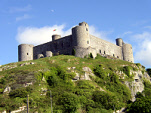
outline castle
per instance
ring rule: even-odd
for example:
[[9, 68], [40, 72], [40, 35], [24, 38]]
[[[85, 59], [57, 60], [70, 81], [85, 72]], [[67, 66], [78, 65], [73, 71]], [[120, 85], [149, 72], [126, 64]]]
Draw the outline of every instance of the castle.
[[18, 60], [21, 61], [25, 61], [32, 60], [44, 57], [51, 57], [51, 56], [56, 54], [73, 55], [73, 51], [75, 51], [75, 56], [83, 58], [91, 53], [92, 53], [93, 57], [96, 57], [97, 54], [99, 54], [103, 56], [107, 55], [112, 56], [119, 59], [131, 62], [134, 62], [133, 55], [132, 46], [129, 44], [125, 44], [121, 38], [116, 39], [116, 45], [101, 39], [89, 34], [89, 27], [87, 23], [85, 22], [79, 23], [79, 26], [72, 28], [72, 34], [68, 36], [62, 37], [59, 35], [53, 35], [52, 37], [52, 41], [36, 46], [28, 44], [22, 44], [18, 46]]

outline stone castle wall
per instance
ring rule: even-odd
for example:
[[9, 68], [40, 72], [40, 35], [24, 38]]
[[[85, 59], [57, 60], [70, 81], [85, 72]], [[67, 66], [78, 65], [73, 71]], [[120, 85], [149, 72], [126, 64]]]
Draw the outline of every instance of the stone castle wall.
[[129, 44], [124, 44], [123, 40], [120, 38], [116, 39], [116, 45], [114, 44], [101, 39], [89, 34], [89, 28], [87, 23], [83, 22], [78, 24], [80, 25], [73, 28], [72, 29], [72, 35], [62, 37], [59, 35], [53, 35], [52, 37], [52, 41], [36, 46], [26, 44], [22, 44], [18, 46], [18, 49], [19, 61], [22, 61], [31, 60], [43, 57], [51, 57], [53, 52], [54, 56], [56, 54], [60, 54], [71, 55], [74, 48], [76, 51], [76, 52], [75, 56], [83, 58], [89, 54], [92, 53], [94, 57], [95, 57], [97, 53], [103, 55], [101, 56], [105, 56], [107, 55], [127, 61], [131, 62], [135, 62], [133, 60], [133, 55], [132, 46]]
[[120, 59], [123, 59], [122, 54], [122, 47], [116, 45], [101, 39], [96, 37], [92, 35], [90, 35], [90, 45], [92, 48], [96, 48], [97, 53], [109, 55]]
[[39, 54], [43, 54], [45, 58], [46, 56], [46, 51], [50, 51], [55, 54], [59, 53], [60, 54], [71, 55], [72, 51], [72, 43], [71, 45], [72, 40], [72, 36], [70, 35], [65, 37], [64, 37], [57, 40], [52, 41], [44, 44], [40, 45], [34, 47], [33, 52], [34, 54], [33, 59], [37, 59], [37, 55]]

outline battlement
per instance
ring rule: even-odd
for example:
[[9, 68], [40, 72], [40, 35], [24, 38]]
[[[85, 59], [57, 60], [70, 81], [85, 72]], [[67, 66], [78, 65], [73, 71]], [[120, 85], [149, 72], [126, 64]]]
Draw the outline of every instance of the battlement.
[[108, 55], [119, 59], [131, 62], [134, 62], [133, 55], [132, 46], [129, 44], [125, 44], [121, 38], [117, 38], [116, 41], [116, 45], [109, 42], [96, 37], [90, 34], [89, 33], [89, 27], [87, 23], [85, 22], [81, 22], [83, 23], [79, 23], [79, 25], [72, 28], [72, 34], [68, 36], [62, 37], [59, 35], [58, 34], [52, 35], [52, 41], [36, 46], [26, 44], [22, 44], [18, 46], [18, 60], [20, 61], [24, 61], [36, 59], [44, 57], [51, 57], [53, 53], [53, 55], [58, 54], [71, 55], [73, 54], [73, 50], [77, 51], [76, 52], [75, 56], [83, 58], [91, 53], [94, 57], [98, 54], [104, 56]]

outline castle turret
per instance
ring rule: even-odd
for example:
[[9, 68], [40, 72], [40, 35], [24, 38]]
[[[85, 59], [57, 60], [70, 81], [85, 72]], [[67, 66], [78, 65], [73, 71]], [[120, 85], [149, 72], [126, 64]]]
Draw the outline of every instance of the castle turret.
[[90, 46], [90, 43], [89, 30], [88, 24], [84, 22], [78, 24], [80, 25], [73, 28], [72, 29], [72, 39], [73, 45], [72, 43], [73, 46], [77, 46], [81, 47], [86, 48]]
[[117, 38], [116, 41], [116, 45], [119, 46], [123, 46], [123, 40], [121, 38]]
[[52, 57], [52, 52], [50, 51], [46, 51], [46, 57]]
[[54, 34], [56, 35], [52, 35], [52, 41], [57, 40], [61, 38], [61, 35]]
[[33, 60], [33, 49], [34, 45], [26, 44], [22, 44], [18, 46], [18, 54], [19, 58], [18, 56], [18, 61], [22, 61]]
[[134, 64], [133, 53], [131, 44], [124, 44], [122, 48], [123, 50], [123, 60], [131, 62], [133, 62]]

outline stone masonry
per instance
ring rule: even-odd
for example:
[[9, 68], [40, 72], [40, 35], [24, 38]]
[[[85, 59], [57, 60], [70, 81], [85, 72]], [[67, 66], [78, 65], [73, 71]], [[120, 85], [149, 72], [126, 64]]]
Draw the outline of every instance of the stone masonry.
[[60, 35], [56, 35], [58, 34], [52, 36], [52, 41], [36, 46], [28, 44], [22, 44], [18, 46], [18, 60], [20, 61], [24, 61], [36, 59], [46, 57], [51, 57], [52, 55], [61, 54], [67, 55], [71, 55], [73, 54], [73, 50], [75, 50], [75, 56], [83, 58], [91, 53], [94, 57], [98, 54], [102, 55], [103, 56], [107, 55], [112, 56], [119, 59], [131, 62], [134, 62], [133, 55], [132, 46], [129, 44], [125, 44], [121, 38], [117, 38], [116, 41], [116, 45], [101, 39], [90, 34], [89, 33], [89, 27], [87, 23], [85, 22], [81, 22], [83, 23], [79, 23], [79, 25], [73, 28], [72, 29], [72, 34], [68, 36], [62, 37]]

